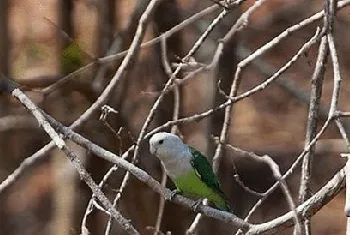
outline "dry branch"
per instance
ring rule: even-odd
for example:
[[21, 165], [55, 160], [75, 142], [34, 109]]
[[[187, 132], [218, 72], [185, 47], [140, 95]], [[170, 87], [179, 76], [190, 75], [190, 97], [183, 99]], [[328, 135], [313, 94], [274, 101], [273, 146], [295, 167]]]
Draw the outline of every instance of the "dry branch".
[[[305, 146], [308, 146], [310, 142], [315, 136], [317, 132], [317, 120], [319, 115], [319, 111], [320, 103], [322, 92], [323, 79], [325, 70], [325, 65], [327, 61], [328, 51], [327, 37], [323, 36], [319, 48], [318, 56], [314, 73], [311, 79], [311, 87], [310, 102], [308, 120], [306, 131]], [[310, 197], [311, 193], [310, 189], [311, 173], [312, 161], [315, 149], [314, 145], [310, 150], [304, 157], [302, 165], [301, 180], [299, 191], [299, 202], [302, 203]], [[310, 222], [307, 218], [304, 222], [304, 227], [306, 235], [311, 233], [311, 227]]]
[[[107, 101], [109, 97], [114, 90], [117, 85], [124, 76], [127, 70], [129, 65], [132, 60], [136, 59], [138, 53], [140, 49], [141, 42], [145, 33], [147, 24], [149, 20], [151, 15], [161, 0], [152, 0], [145, 11], [142, 15], [140, 20], [138, 26], [134, 39], [125, 57], [113, 78], [99, 97], [76, 121], [72, 123], [70, 127], [74, 129], [80, 127], [91, 117], [93, 113], [100, 109]], [[48, 152], [52, 150], [55, 146], [54, 142], [50, 142], [34, 154], [21, 163], [19, 167], [3, 181], [0, 185], [0, 193], [5, 189], [14, 183], [16, 179], [20, 176], [27, 167], [31, 166], [38, 161], [44, 158]], [[5, 86], [2, 90], [8, 89]]]
[[83, 166], [78, 158], [73, 151], [71, 151], [65, 142], [46, 119], [43, 112], [19, 89], [14, 87], [9, 81], [4, 79], [3, 82], [8, 84], [8, 89], [12, 96], [16, 98], [35, 118], [45, 131], [50, 137], [54, 143], [60, 150], [64, 152], [75, 168], [78, 172], [81, 179], [89, 186], [93, 193], [110, 213], [113, 217], [128, 234], [139, 234], [135, 228], [130, 224], [128, 220], [123, 217], [113, 206], [101, 190], [96, 184], [90, 175]]

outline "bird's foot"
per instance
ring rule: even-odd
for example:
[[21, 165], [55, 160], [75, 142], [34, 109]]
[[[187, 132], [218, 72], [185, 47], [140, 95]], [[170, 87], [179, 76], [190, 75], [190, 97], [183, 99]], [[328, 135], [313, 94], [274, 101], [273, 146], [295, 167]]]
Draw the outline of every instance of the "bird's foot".
[[167, 199], [171, 201], [174, 199], [176, 195], [181, 193], [182, 192], [178, 189], [174, 189], [176, 190], [172, 190], [170, 194], [170, 197]]
[[192, 204], [194, 205], [191, 205], [191, 209], [196, 212], [197, 212], [199, 207], [202, 203], [202, 199], [199, 199], [195, 201], [196, 202]]

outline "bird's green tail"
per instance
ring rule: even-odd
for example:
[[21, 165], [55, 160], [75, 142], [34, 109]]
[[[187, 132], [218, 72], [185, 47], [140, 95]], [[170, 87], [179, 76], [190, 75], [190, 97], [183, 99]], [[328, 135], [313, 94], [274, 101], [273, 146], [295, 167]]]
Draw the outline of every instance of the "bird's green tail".
[[232, 210], [229, 204], [228, 203], [224, 198], [220, 198], [220, 200], [217, 200], [213, 201], [214, 205], [219, 209], [224, 211], [231, 212]]

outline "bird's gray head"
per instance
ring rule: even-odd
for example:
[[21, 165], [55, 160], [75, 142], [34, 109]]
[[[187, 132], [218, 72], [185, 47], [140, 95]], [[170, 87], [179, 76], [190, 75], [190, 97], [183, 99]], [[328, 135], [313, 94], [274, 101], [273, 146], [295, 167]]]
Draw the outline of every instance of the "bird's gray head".
[[173, 134], [169, 133], [161, 132], [162, 133], [157, 133], [153, 135], [149, 142], [150, 146], [150, 152], [162, 160], [165, 160], [165, 158], [174, 158], [180, 155], [183, 151], [187, 149], [187, 147], [179, 137]]

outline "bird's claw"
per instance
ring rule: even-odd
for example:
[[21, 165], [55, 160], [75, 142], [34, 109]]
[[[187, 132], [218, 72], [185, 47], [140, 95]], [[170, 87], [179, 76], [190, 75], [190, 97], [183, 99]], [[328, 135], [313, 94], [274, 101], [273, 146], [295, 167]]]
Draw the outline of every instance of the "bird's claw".
[[181, 193], [181, 191], [177, 189], [173, 190], [172, 190], [170, 194], [169, 200], [172, 201], [175, 197], [176, 195]]
[[191, 204], [191, 209], [196, 212], [197, 210], [198, 212], [198, 208], [202, 203], [202, 199], [200, 199], [196, 200], [193, 204], [192, 206]]

